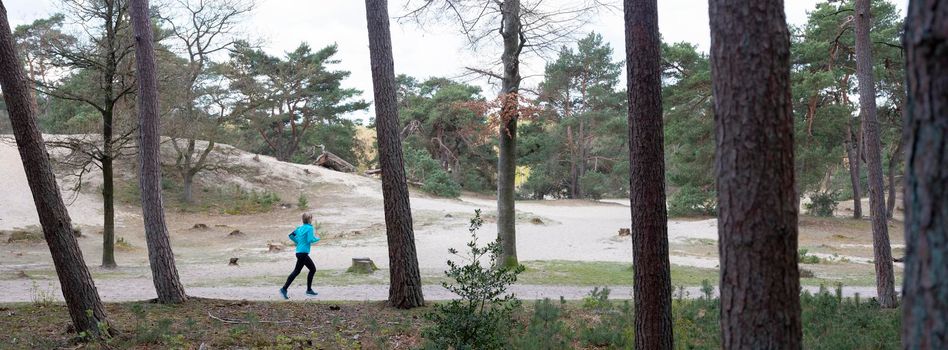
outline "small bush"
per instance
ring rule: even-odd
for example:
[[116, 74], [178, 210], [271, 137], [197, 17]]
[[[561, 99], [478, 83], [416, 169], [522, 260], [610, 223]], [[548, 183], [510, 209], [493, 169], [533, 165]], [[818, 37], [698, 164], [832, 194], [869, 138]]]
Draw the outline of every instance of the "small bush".
[[597, 171], [590, 171], [582, 176], [579, 181], [583, 192], [587, 197], [597, 200], [601, 199], [609, 190], [608, 185], [609, 178], [605, 175]]
[[839, 191], [833, 191], [826, 193], [817, 193], [810, 195], [810, 203], [806, 203], [805, 207], [807, 214], [822, 217], [832, 217], [839, 203]]
[[798, 260], [800, 264], [817, 264], [821, 263], [821, 260], [818, 256], [808, 255], [808, 249], [804, 248], [798, 249]]
[[461, 188], [459, 184], [451, 178], [438, 162], [431, 157], [427, 151], [406, 147], [404, 150], [404, 161], [407, 180], [422, 183], [422, 190], [437, 196], [454, 198], [459, 196]]
[[603, 347], [615, 349], [628, 348], [634, 341], [634, 319], [633, 308], [629, 302], [625, 301], [616, 309], [608, 298], [608, 288], [601, 289], [595, 288], [587, 299], [584, 299], [584, 308], [587, 300], [594, 300], [593, 304], [598, 307], [597, 312], [602, 315], [599, 321], [580, 328], [579, 339], [585, 346]]
[[609, 298], [611, 291], [608, 287], [595, 287], [585, 298], [584, 296], [582, 306], [585, 309], [593, 310], [601, 312], [609, 310], [613, 307]]
[[306, 194], [300, 194], [297, 205], [300, 210], [304, 210], [308, 209], [308, 198], [304, 195]]
[[[471, 221], [469, 231], [472, 239], [467, 245], [469, 252], [461, 257], [456, 249], [448, 249], [450, 253], [469, 263], [462, 266], [451, 260], [447, 262], [449, 269], [444, 273], [452, 282], [442, 282], [442, 286], [460, 297], [447, 303], [438, 304], [425, 316], [432, 324], [421, 332], [427, 340], [426, 348], [445, 349], [503, 349], [508, 344], [512, 327], [511, 322], [513, 311], [519, 308], [520, 302], [513, 295], [507, 293], [508, 286], [515, 282], [518, 274], [525, 270], [522, 265], [512, 268], [497, 264], [497, 258], [502, 250], [499, 239], [490, 243], [483, 247], [478, 247], [476, 232], [483, 223], [479, 209]], [[488, 262], [487, 266], [482, 265], [482, 261]]]
[[544, 350], [567, 349], [571, 349], [572, 336], [570, 331], [565, 323], [561, 318], [566, 312], [564, 307], [565, 301], [561, 297], [560, 306], [555, 306], [550, 299], [546, 298], [536, 302], [533, 313], [525, 332], [518, 340], [516, 348], [523, 350]]
[[668, 216], [708, 216], [716, 214], [716, 199], [714, 191], [706, 191], [688, 186], [682, 188], [670, 195], [668, 202]]

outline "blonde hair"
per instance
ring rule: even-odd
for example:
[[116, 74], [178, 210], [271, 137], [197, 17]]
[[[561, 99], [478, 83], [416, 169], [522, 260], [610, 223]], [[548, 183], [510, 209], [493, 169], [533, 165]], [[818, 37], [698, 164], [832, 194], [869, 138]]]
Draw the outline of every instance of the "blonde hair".
[[310, 213], [304, 213], [302, 216], [302, 220], [304, 224], [310, 224], [312, 223], [313, 215]]

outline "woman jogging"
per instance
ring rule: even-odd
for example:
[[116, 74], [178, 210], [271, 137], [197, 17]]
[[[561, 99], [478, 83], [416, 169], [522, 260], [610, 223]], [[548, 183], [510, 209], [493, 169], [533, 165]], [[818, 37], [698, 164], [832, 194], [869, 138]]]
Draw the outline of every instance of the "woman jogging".
[[296, 264], [294, 269], [287, 279], [285, 284], [280, 290], [280, 294], [284, 299], [288, 299], [287, 290], [304, 266], [308, 269], [307, 284], [307, 288], [306, 295], [315, 296], [319, 294], [312, 290], [312, 284], [315, 273], [315, 266], [309, 255], [311, 244], [318, 242], [321, 239], [315, 235], [315, 231], [312, 222], [312, 214], [306, 213], [301, 216], [303, 224], [296, 228], [289, 236], [290, 240], [296, 244]]

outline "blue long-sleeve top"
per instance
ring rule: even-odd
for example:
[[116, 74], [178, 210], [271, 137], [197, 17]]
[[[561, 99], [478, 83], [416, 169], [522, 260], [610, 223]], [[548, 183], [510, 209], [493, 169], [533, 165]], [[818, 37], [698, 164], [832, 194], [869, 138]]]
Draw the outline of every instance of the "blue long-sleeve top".
[[296, 253], [310, 253], [311, 244], [318, 242], [320, 238], [315, 236], [315, 232], [314, 227], [310, 224], [303, 224], [298, 227], [289, 235], [289, 239], [296, 244]]

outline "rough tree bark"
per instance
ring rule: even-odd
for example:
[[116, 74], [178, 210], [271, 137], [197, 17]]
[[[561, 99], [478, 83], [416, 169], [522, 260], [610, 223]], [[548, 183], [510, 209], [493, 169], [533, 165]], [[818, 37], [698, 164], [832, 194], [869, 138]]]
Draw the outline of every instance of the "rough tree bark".
[[661, 41], [658, 28], [657, 0], [624, 0], [628, 95], [629, 107], [629, 118], [631, 233], [633, 245], [635, 349], [673, 349], [673, 333], [671, 310], [671, 288], [668, 249], [663, 140], [663, 114], [661, 96]]
[[148, 0], [132, 0], [130, 4], [130, 14], [135, 35], [136, 61], [138, 89], [140, 176], [142, 206], [146, 237], [153, 280], [160, 303], [181, 303], [187, 301], [187, 296], [179, 279], [164, 217], [161, 189], [160, 160], [160, 144], [158, 101], [157, 68], [153, 43], [152, 25], [148, 12]]
[[858, 219], [862, 218], [862, 211], [861, 200], [862, 196], [860, 171], [861, 159], [859, 156], [861, 149], [858, 134], [853, 132], [854, 125], [851, 117], [847, 126], [847, 141], [845, 146], [849, 163], [853, 197], [853, 218]]
[[782, 0], [710, 0], [711, 55], [715, 117], [716, 149], [715, 167], [719, 208], [718, 223], [721, 276], [720, 285], [722, 347], [726, 349], [800, 349], [802, 336], [799, 293], [799, 274], [797, 257], [798, 217], [798, 195], [795, 188], [793, 126], [790, 83], [789, 36]]
[[871, 25], [870, 8], [870, 0], [856, 0], [855, 13], [855, 38], [858, 88], [867, 164], [867, 170], [869, 181], [870, 217], [872, 221], [873, 243], [878, 298], [881, 306], [885, 308], [895, 308], [898, 302], [894, 287], [894, 273], [888, 232], [884, 184], [881, 156], [881, 144], [879, 132], [879, 124], [876, 111], [875, 91], [871, 53], [870, 29]]
[[69, 314], [77, 332], [85, 332], [95, 337], [108, 337], [110, 329], [106, 314], [73, 232], [71, 222], [54, 176], [43, 138], [36, 123], [36, 106], [29, 83], [17, 54], [5, 7], [0, 0], [0, 83], [11, 124], [46, 241], [50, 250]]
[[502, 266], [512, 267], [519, 264], [516, 249], [515, 181], [516, 175], [516, 146], [517, 126], [519, 115], [519, 87], [521, 79], [519, 71], [519, 59], [524, 45], [520, 17], [521, 5], [519, 0], [504, 0], [500, 6], [503, 15], [501, 32], [504, 47], [501, 59], [503, 66], [501, 120], [499, 131], [498, 175], [497, 184], [498, 217], [497, 221], [498, 235], [501, 241], [502, 251], [498, 258]]
[[901, 158], [903, 154], [904, 139], [899, 139], [895, 148], [890, 156], [888, 174], [888, 196], [886, 208], [887, 219], [891, 220], [894, 216], [897, 192], [896, 181], [897, 170], [902, 162]]
[[410, 204], [399, 131], [395, 80], [387, 0], [365, 0], [366, 8], [376, 115], [376, 125], [379, 148], [379, 159], [382, 172], [382, 184], [390, 268], [389, 303], [396, 308], [407, 309], [424, 305], [424, 301], [413, 232]]
[[909, 4], [903, 44], [906, 49], [908, 105], [904, 128], [907, 149], [904, 192], [906, 257], [903, 296], [902, 342], [905, 349], [948, 349], [948, 0], [912, 0]]

